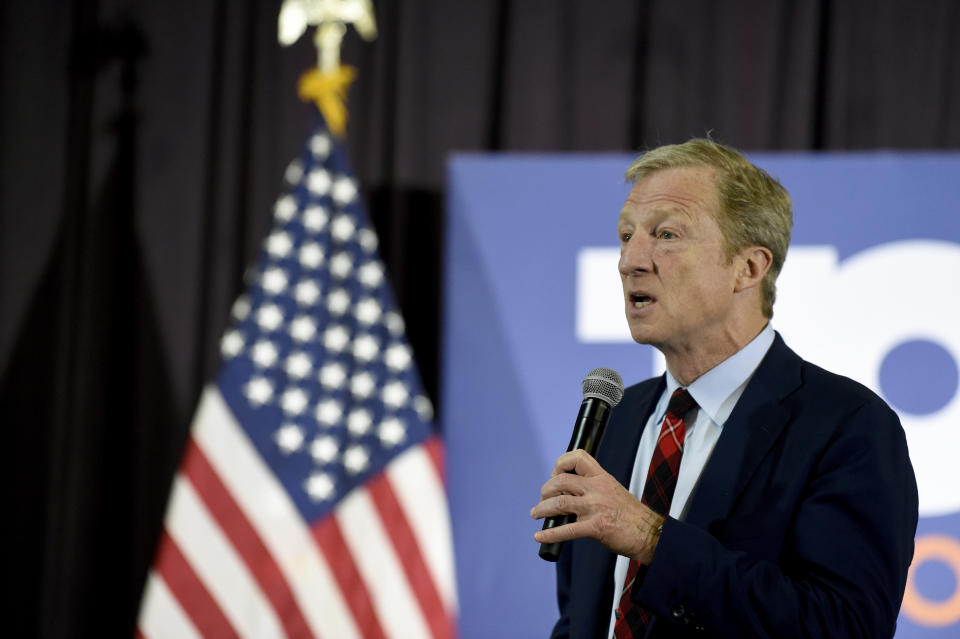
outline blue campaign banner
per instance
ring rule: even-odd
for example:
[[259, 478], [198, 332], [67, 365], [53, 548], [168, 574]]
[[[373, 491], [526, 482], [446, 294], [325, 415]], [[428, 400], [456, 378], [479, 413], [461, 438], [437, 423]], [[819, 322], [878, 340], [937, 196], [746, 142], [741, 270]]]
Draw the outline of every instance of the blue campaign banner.
[[[533, 535], [540, 525], [527, 516], [558, 455], [565, 451], [579, 403], [581, 378], [597, 365], [618, 369], [628, 385], [662, 372], [664, 362], [652, 348], [632, 343], [627, 330], [617, 270], [616, 220], [629, 188], [622, 177], [632, 155], [460, 155], [449, 163], [442, 420], [447, 445], [449, 493], [453, 520], [463, 638], [547, 637], [557, 614], [553, 566], [538, 557]], [[960, 154], [926, 153], [755, 154], [750, 158], [782, 181], [795, 201], [795, 222], [791, 249], [779, 281], [773, 324], [792, 348], [812, 362], [859, 380], [883, 396], [901, 415], [920, 487], [920, 518], [915, 557], [898, 626], [897, 639], [960, 637], [960, 464], [955, 459], [960, 453]]]

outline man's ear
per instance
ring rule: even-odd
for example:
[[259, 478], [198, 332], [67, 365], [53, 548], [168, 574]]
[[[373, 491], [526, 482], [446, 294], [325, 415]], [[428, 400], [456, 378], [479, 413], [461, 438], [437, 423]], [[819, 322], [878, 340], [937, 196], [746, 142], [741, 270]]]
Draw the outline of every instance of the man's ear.
[[738, 268], [734, 291], [739, 292], [759, 285], [772, 265], [772, 254], [770, 250], [761, 246], [752, 246], [741, 251], [737, 258]]

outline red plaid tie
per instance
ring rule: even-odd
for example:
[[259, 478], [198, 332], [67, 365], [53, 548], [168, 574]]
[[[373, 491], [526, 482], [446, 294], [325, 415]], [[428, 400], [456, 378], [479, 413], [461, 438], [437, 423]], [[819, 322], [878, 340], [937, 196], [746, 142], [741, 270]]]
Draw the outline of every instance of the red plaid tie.
[[[697, 404], [686, 389], [678, 388], [671, 396], [650, 465], [642, 495], [641, 502], [665, 517], [669, 514], [672, 497], [676, 486], [685, 437], [685, 427], [683, 416]], [[630, 561], [623, 590], [615, 616], [614, 636], [618, 639], [638, 639], [643, 636], [650, 619], [650, 612], [630, 599], [630, 592], [640, 566], [638, 561]]]

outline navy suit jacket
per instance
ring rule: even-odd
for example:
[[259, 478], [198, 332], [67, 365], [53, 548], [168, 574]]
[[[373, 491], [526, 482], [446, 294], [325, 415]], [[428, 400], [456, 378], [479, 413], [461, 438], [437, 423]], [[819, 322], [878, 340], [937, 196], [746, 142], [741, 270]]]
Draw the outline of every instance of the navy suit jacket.
[[[667, 518], [651, 564], [635, 583], [630, 596], [654, 613], [647, 639], [682, 637], [777, 638], [805, 637], [881, 639], [893, 635], [913, 550], [918, 513], [918, 493], [903, 430], [895, 413], [868, 388], [803, 361], [777, 336], [725, 425], [688, 505], [685, 521]], [[560, 618], [551, 636], [590, 639], [606, 638], [612, 604], [615, 555], [593, 539], [565, 543], [557, 567]], [[596, 457], [602, 466], [628, 487], [641, 432], [665, 387], [663, 376], [630, 387], [613, 413]]]

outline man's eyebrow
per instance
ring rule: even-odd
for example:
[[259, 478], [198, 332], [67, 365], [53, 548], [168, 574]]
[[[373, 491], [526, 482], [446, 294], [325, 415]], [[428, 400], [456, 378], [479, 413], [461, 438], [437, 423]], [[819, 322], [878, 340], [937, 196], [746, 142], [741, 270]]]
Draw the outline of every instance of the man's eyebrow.
[[690, 212], [685, 208], [678, 206], [671, 206], [657, 209], [653, 212], [666, 216], [671, 215], [678, 215], [688, 220], [692, 218]]
[[[675, 215], [684, 218], [684, 220], [689, 221], [693, 218], [689, 211], [678, 206], [669, 206], [667, 207], [661, 207], [651, 210], [643, 217], [646, 219], [655, 218], [659, 220], [668, 216]], [[618, 219], [618, 226], [624, 222], [628, 214], [621, 210]], [[629, 225], [634, 223], [628, 221]]]

